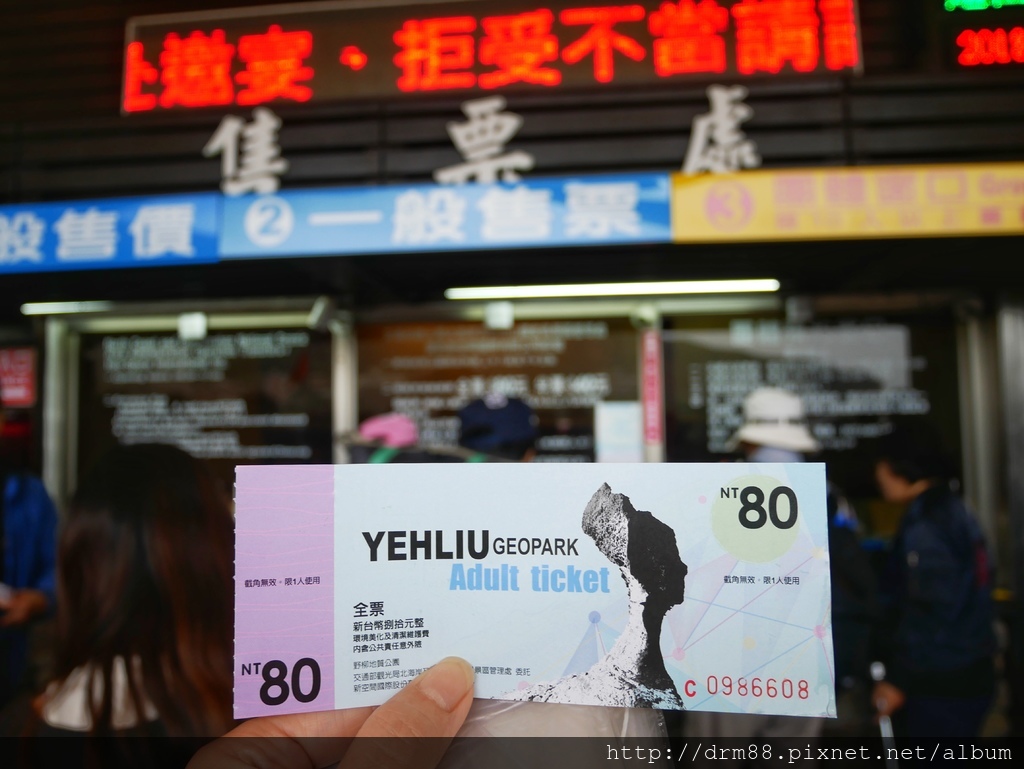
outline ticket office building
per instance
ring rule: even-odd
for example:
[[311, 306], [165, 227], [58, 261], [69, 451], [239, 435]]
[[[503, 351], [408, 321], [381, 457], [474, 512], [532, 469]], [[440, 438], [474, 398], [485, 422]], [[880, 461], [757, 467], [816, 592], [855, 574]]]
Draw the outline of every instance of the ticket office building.
[[[562, 242], [546, 235], [531, 245], [359, 239], [351, 219], [307, 247], [267, 255], [206, 259], [198, 252], [173, 264], [13, 269], [15, 240], [4, 243], [2, 346], [36, 350], [39, 399], [14, 413], [29, 426], [26, 461], [37, 466], [61, 499], [101, 446], [162, 424], [185, 446], [220, 463], [339, 460], [341, 435], [372, 414], [398, 409], [416, 415], [424, 441], [451, 445], [457, 433], [456, 407], [475, 395], [495, 389], [527, 398], [541, 415], [540, 458], [555, 462], [634, 457], [683, 461], [720, 460], [744, 393], [761, 384], [781, 384], [804, 393], [825, 461], [854, 499], [870, 532], [885, 538], [895, 521], [871, 488], [865, 444], [890, 414], [928, 412], [960, 454], [965, 487], [997, 546], [1002, 585], [1016, 593], [1024, 514], [1024, 488], [1014, 472], [1024, 450], [1021, 225], [982, 235], [957, 222], [957, 206], [909, 205], [909, 216], [950, 216], [949, 235], [874, 235], [834, 224], [856, 188], [844, 183], [826, 200], [818, 233], [686, 242], [679, 235]], [[237, 78], [257, 31], [236, 26], [237, 8], [213, 18], [203, 4], [183, 1], [92, 9], [57, 0], [44, 11], [27, 10], [3, 30], [6, 112], [0, 127], [0, 185], [8, 234], [17, 208], [76, 201], [213, 194], [227, 212], [232, 196], [228, 151], [248, 127], [271, 126], [277, 147], [266, 159], [280, 195], [327, 189], [372, 194], [394, 189], [428, 191], [452, 183], [480, 148], [451, 128], [471, 122], [473, 104], [516, 117], [500, 148], [505, 167], [537, 189], [576, 182], [679, 172], [693, 148], [701, 117], [713, 112], [707, 86], [743, 87], [741, 132], [760, 162], [760, 173], [995, 164], [1010, 169], [1024, 159], [1022, 69], [1010, 41], [1024, 21], [1014, 9], [953, 13], [934, 3], [855, 2], [856, 57], [823, 27], [814, 62], [791, 53], [775, 72], [755, 71], [735, 36], [745, 2], [724, 2], [722, 60], [675, 80], [639, 75], [640, 51], [614, 59], [611, 71], [573, 44], [570, 3], [550, 7], [552, 44], [560, 46], [563, 83], [462, 88], [390, 78], [388, 94], [340, 74], [370, 72], [379, 60], [393, 61], [373, 26], [412, 33], [411, 21], [446, 19], [453, 35], [481, 42], [486, 20], [473, 1], [407, 6], [367, 3], [383, 15], [325, 56], [316, 18], [292, 24], [288, 6], [249, 2], [264, 34], [311, 33], [275, 39], [296, 58], [314, 41], [306, 64], [316, 73], [263, 103], [255, 82]], [[454, 302], [444, 298], [452, 287], [733, 279], [770, 277], [780, 283], [775, 293]], [[171, 67], [198, 29], [208, 52], [232, 50], [232, 91], [187, 94]], [[656, 4], [643, 5], [644, 55], [653, 63]], [[492, 221], [537, 226], [507, 199]], [[324, 3], [312, 10], [351, 11], [346, 3]], [[571, 74], [569, 64], [587, 65], [588, 81]], [[538, 8], [508, 5], [509, 15], [537, 13]], [[657, 421], [644, 418], [652, 403], [661, 404]]]

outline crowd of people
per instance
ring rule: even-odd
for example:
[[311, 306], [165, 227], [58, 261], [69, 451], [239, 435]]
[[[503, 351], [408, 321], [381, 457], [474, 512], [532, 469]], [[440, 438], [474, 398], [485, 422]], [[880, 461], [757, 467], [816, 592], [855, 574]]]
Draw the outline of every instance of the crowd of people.
[[[657, 711], [472, 700], [473, 669], [463, 659], [443, 659], [380, 708], [235, 721], [232, 716], [233, 507], [202, 461], [171, 445], [134, 445], [111, 449], [83, 476], [61, 518], [38, 478], [23, 471], [0, 470], [3, 494], [0, 611], [0, 734], [73, 738], [100, 758], [98, 765], [221, 766], [322, 766], [327, 753], [354, 750], [351, 742], [275, 740], [272, 755], [254, 756], [247, 741], [211, 740], [219, 735], [284, 737], [591, 735], [665, 737], [676, 731], [698, 737], [814, 737], [836, 728], [854, 736], [874, 727], [875, 716], [891, 716], [906, 738], [979, 736], [996, 690], [992, 560], [978, 522], [957, 490], [953, 466], [932, 426], [923, 419], [897, 420], [875, 447], [874, 475], [881, 498], [905, 508], [881, 572], [870, 564], [860, 543], [861, 527], [852, 507], [833, 483], [828, 485], [828, 520], [839, 727], [818, 720], [689, 712], [679, 721]], [[401, 414], [384, 415], [365, 421], [348, 445], [351, 462], [531, 461], [538, 418], [522, 400], [491, 395], [462, 408], [460, 449], [440, 451], [419, 446], [415, 423]], [[744, 422], [730, 445], [743, 462], [802, 462], [819, 451], [797, 396], [783, 390], [766, 389], [753, 392], [744, 403]], [[37, 620], [53, 617], [52, 663], [41, 677], [29, 664], [30, 631]], [[124, 748], [114, 736], [172, 737], [181, 754], [161, 749], [157, 755], [125, 757], [102, 752]], [[27, 765], [46, 765], [49, 740], [32, 740]], [[881, 662], [888, 675], [873, 682], [868, 669]], [[417, 766], [438, 762], [420, 751]]]

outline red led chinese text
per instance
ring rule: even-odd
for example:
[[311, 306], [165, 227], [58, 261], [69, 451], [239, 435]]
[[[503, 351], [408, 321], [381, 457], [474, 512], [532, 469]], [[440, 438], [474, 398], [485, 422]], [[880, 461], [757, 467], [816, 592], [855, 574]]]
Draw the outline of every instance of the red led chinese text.
[[[517, 84], [547, 87], [584, 81], [604, 84], [633, 81], [644, 68], [658, 78], [735, 72], [744, 75], [841, 71], [861, 66], [855, 0], [664, 0], [660, 3], [588, 6], [556, 10], [540, 7], [517, 14], [475, 17], [470, 15], [407, 19], [396, 24], [390, 40], [394, 52], [373, 67], [358, 45], [339, 45], [335, 69], [322, 78], [382, 77], [380, 66], [393, 73], [396, 88], [405, 93], [470, 90], [494, 90]], [[228, 40], [224, 29], [167, 33], [161, 43], [162, 49], [147, 60], [142, 42], [133, 42], [126, 48], [123, 107], [126, 112], [225, 105], [255, 106], [274, 101], [307, 102], [314, 98], [313, 32], [269, 24], [265, 31]], [[1024, 61], [1024, 30], [965, 30], [956, 41], [963, 48], [959, 62], [965, 66]]]
[[239, 73], [236, 78], [239, 83], [248, 87], [237, 95], [237, 104], [242, 105], [261, 104], [279, 97], [300, 102], [308, 101], [312, 96], [312, 90], [307, 86], [298, 84], [312, 78], [314, 73], [312, 68], [301, 63], [312, 53], [312, 34], [307, 31], [283, 32], [280, 26], [272, 24], [266, 34], [242, 36], [238, 45], [239, 58], [246, 64], [245, 70]]

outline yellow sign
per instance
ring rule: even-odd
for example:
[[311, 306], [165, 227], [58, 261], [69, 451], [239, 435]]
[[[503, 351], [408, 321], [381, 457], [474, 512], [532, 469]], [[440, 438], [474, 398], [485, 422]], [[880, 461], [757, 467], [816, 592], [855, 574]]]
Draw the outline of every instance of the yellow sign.
[[743, 171], [735, 174], [690, 176], [672, 175], [672, 229], [674, 242], [685, 243], [778, 240], [828, 240], [843, 239], [1024, 234], [1024, 163], [977, 164]]

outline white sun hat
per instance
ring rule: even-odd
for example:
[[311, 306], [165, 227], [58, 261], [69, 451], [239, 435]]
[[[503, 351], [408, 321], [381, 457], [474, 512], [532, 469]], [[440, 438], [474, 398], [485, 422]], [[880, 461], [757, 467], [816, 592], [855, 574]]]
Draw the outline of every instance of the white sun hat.
[[745, 399], [743, 405], [744, 423], [729, 440], [726, 445], [727, 451], [734, 451], [741, 442], [805, 453], [817, 452], [820, 446], [807, 427], [802, 401], [798, 395], [783, 389], [766, 387], [754, 390]]

